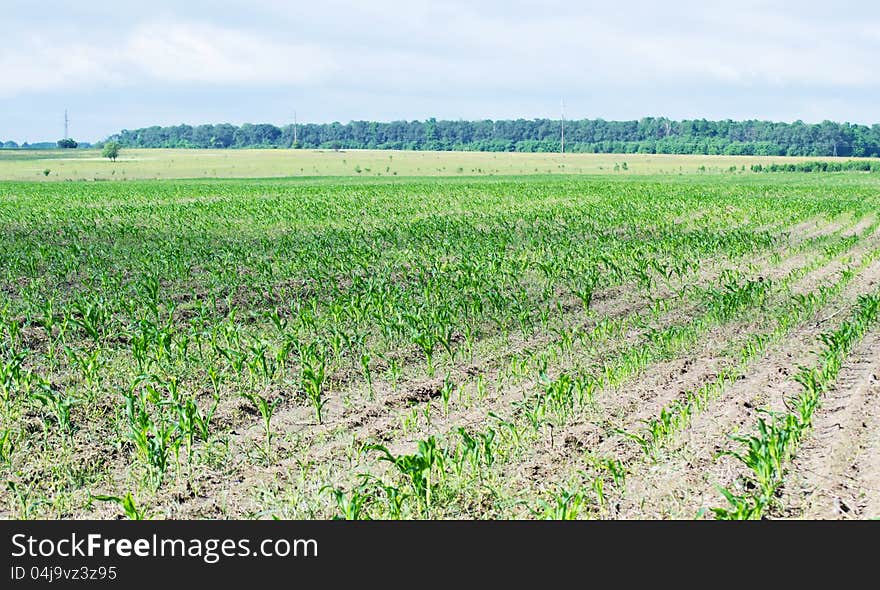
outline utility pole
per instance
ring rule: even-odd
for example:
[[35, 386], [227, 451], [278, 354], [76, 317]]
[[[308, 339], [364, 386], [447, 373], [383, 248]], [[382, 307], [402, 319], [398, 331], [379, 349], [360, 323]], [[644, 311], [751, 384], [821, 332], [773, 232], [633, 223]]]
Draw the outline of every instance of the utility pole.
[[565, 107], [564, 102], [564, 97], [561, 100], [561, 154], [564, 155], [565, 138], [564, 135], [565, 113], [564, 110]]
[[65, 109], [64, 114], [64, 135], [63, 139], [68, 139], [69, 135], [69, 124], [68, 113], [67, 109]]
[[293, 147], [296, 148], [297, 144], [297, 115], [296, 111], [294, 111], [294, 115], [293, 134], [294, 135], [293, 140]]

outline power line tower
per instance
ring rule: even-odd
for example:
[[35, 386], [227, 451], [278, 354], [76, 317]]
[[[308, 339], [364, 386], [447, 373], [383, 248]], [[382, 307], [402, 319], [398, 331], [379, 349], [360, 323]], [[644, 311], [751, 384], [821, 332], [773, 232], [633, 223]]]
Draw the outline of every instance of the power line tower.
[[565, 127], [565, 112], [564, 97], [561, 100], [561, 154], [564, 155], [565, 139], [564, 131]]
[[64, 135], [63, 139], [65, 139], [65, 140], [69, 138], [69, 122], [68, 113], [67, 109], [65, 109], [64, 114]]
[[294, 113], [293, 134], [293, 147], [296, 148], [297, 146], [297, 114], [295, 110], [294, 109]]

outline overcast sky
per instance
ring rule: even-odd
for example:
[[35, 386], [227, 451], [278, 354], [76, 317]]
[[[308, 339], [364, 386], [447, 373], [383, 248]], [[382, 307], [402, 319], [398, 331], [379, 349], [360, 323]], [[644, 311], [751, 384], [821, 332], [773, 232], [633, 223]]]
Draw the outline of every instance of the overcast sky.
[[69, 108], [72, 137], [92, 142], [124, 128], [184, 123], [249, 122], [290, 123], [295, 109], [301, 122], [442, 118], [457, 119], [558, 117], [563, 96], [568, 118], [635, 119], [652, 116], [821, 121], [880, 122], [880, 1], [774, 1], [522, 1], [316, 0], [112, 1], [0, 0], [0, 139], [20, 141], [57, 140], [63, 133], [63, 110]]

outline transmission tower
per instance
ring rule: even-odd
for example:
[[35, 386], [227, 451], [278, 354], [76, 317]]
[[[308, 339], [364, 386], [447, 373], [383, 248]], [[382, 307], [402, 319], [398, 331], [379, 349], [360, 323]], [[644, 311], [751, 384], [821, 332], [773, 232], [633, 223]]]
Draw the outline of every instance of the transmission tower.
[[63, 139], [68, 139], [69, 135], [69, 124], [68, 113], [67, 109], [65, 109], [64, 114], [64, 135]]

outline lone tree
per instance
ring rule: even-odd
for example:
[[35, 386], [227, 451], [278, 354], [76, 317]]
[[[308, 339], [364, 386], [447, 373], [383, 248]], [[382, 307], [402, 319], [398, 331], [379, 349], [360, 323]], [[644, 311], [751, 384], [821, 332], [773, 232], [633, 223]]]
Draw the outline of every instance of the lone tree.
[[107, 158], [114, 162], [115, 162], [120, 152], [120, 147], [119, 143], [115, 142], [108, 142], [103, 146], [102, 156]]
[[75, 140], [68, 138], [57, 141], [57, 147], [64, 149], [74, 149], [78, 147], [78, 143]]

